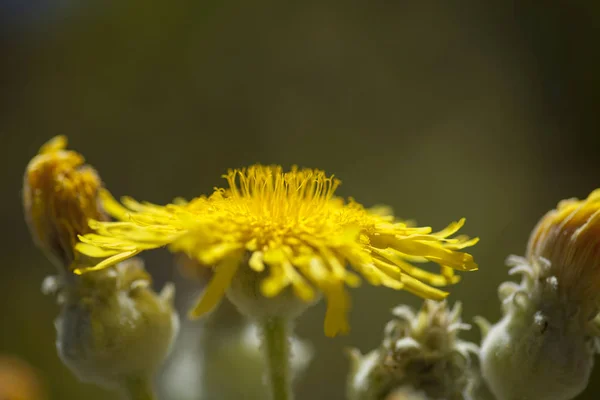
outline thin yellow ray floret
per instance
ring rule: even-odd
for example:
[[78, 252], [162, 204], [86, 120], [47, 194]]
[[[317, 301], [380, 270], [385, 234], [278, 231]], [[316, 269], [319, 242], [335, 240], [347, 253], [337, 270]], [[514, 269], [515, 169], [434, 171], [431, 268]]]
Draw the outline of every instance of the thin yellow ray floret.
[[[333, 195], [340, 181], [318, 170], [293, 168], [285, 173], [281, 167], [256, 165], [246, 169], [232, 170], [225, 176], [229, 188], [215, 190], [211, 196], [197, 198], [189, 202], [181, 200], [165, 206], [137, 202], [125, 197], [120, 205], [107, 191], [100, 193], [104, 209], [119, 222], [89, 222], [95, 233], [81, 236], [78, 251], [101, 260], [95, 267], [75, 271], [79, 273], [104, 268], [146, 250], [166, 246], [175, 252], [183, 252], [203, 265], [213, 267], [216, 274], [192, 315], [198, 317], [213, 308], [223, 295], [238, 268], [250, 268], [256, 272], [267, 271], [268, 275], [260, 285], [264, 297], [274, 297], [290, 287], [300, 299], [310, 303], [319, 291], [324, 294], [328, 303], [325, 325], [326, 334], [331, 336], [348, 330], [347, 315], [351, 302], [344, 286], [357, 287], [361, 276], [371, 284], [406, 290], [424, 298], [443, 300], [447, 293], [434, 287], [456, 283], [459, 279], [454, 270], [468, 271], [478, 269], [472, 256], [459, 250], [474, 245], [478, 239], [464, 236], [451, 237], [464, 225], [464, 219], [454, 222], [441, 231], [433, 233], [430, 227], [415, 227], [406, 222], [396, 220], [385, 207], [369, 210], [351, 199], [346, 201]], [[413, 263], [435, 262], [442, 268], [438, 274], [423, 270]]]

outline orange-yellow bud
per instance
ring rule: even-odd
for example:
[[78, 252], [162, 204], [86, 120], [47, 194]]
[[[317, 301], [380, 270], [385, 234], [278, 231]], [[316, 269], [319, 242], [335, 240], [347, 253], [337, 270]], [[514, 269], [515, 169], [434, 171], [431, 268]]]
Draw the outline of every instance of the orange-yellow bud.
[[55, 262], [61, 266], [70, 267], [75, 260], [75, 253], [74, 249], [78, 235], [92, 232], [87, 223], [89, 219], [107, 220], [97, 201], [97, 195], [102, 183], [96, 171], [90, 166], [85, 164], [82, 154], [65, 149], [68, 142], [64, 136], [57, 136], [44, 145], [39, 152], [29, 163], [25, 172], [23, 188], [23, 201], [25, 216], [35, 243]]
[[584, 313], [588, 315], [598, 312], [598, 302], [600, 298], [600, 189], [596, 189], [584, 200], [572, 199], [564, 200], [559, 203], [556, 209], [549, 211], [539, 222], [532, 232], [529, 241], [527, 251], [527, 259], [531, 262], [541, 261], [549, 264], [549, 275], [556, 277], [558, 294], [579, 305]]

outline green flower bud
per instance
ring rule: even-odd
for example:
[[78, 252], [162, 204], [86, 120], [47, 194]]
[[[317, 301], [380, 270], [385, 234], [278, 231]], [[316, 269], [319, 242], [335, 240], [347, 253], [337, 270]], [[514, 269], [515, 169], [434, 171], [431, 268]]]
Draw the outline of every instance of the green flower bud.
[[597, 316], [600, 310], [600, 190], [595, 190], [584, 200], [570, 199], [559, 202], [557, 207], [543, 216], [531, 233], [527, 247], [526, 258], [511, 256], [506, 263], [512, 268], [509, 274], [519, 274], [523, 276], [520, 284], [505, 281], [498, 289], [503, 306], [504, 317], [492, 327], [483, 342], [481, 355], [482, 373], [490, 389], [499, 400], [543, 399], [556, 400], [572, 399], [585, 389], [594, 363], [594, 355], [597, 350], [598, 321]]
[[[266, 371], [265, 358], [261, 349], [260, 331], [256, 325], [249, 323], [240, 331], [235, 334], [226, 336], [205, 347], [203, 378], [202, 376], [204, 398], [209, 399], [231, 400], [238, 399], [268, 399], [268, 391], [264, 384]], [[292, 336], [288, 339], [290, 343], [290, 365], [293, 380], [306, 368], [312, 357], [312, 349], [309, 344]], [[240, 378], [235, 384], [230, 383], [232, 375]]]
[[[181, 333], [168, 366], [161, 378], [165, 396], [182, 400], [211, 399], [227, 400], [248, 399], [267, 399], [267, 389], [264, 384], [266, 371], [265, 358], [262, 353], [260, 331], [256, 325], [247, 321], [230, 302], [225, 300], [205, 319], [199, 323], [184, 323]], [[313, 348], [309, 343], [292, 335], [290, 339], [290, 363], [292, 378], [296, 380], [312, 360]], [[238, 377], [232, 382], [232, 376]]]
[[387, 324], [382, 345], [365, 356], [361, 356], [358, 350], [350, 350], [352, 365], [347, 388], [349, 400], [385, 400], [401, 387], [414, 389], [416, 398], [447, 399], [462, 399], [472, 388], [476, 381], [475, 371], [471, 364], [470, 353], [477, 353], [478, 349], [474, 344], [460, 340], [457, 333], [471, 327], [461, 322], [460, 315], [461, 311], [460, 304], [456, 304], [453, 309], [448, 309], [445, 302], [426, 301], [420, 311], [416, 314], [409, 306], [398, 306], [393, 312], [395, 318]]
[[249, 268], [239, 268], [233, 278], [226, 292], [227, 297], [238, 309], [242, 314], [254, 320], [260, 321], [274, 317], [279, 317], [291, 320], [295, 319], [314, 303], [320, 299], [319, 295], [311, 302], [307, 302], [296, 296], [291, 288], [287, 288], [281, 291], [277, 296], [271, 297], [267, 297], [262, 293], [261, 288], [264, 280], [268, 275], [267, 271], [257, 272]]
[[574, 398], [586, 388], [594, 362], [595, 341], [589, 334], [592, 322], [582, 317], [580, 308], [576, 304], [565, 301], [558, 290], [559, 281], [555, 277], [550, 275], [551, 270], [548, 265], [535, 262], [530, 265], [526, 259], [511, 257], [508, 263], [513, 266], [510, 274], [519, 273], [524, 275], [522, 283], [518, 285], [503, 284], [499, 289], [500, 297], [503, 302], [504, 316], [498, 323], [492, 326], [483, 341], [480, 354], [482, 374], [490, 389], [498, 400], [524, 400], [533, 399], [556, 400], [568, 400]]
[[151, 280], [139, 259], [133, 259], [106, 270], [86, 274], [80, 277], [76, 285], [64, 287], [62, 295], [63, 301], [61, 312], [55, 323], [57, 331], [57, 348], [61, 359], [80, 380], [112, 388], [118, 387], [133, 379], [151, 377], [168, 355], [178, 330], [179, 323], [177, 315], [173, 308], [174, 287], [168, 283], [158, 295], [150, 288]]

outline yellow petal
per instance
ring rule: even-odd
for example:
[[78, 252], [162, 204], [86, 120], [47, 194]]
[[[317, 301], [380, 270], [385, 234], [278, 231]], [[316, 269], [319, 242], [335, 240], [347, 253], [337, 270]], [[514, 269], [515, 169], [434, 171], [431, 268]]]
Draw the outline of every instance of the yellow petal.
[[261, 293], [266, 297], [271, 298], [276, 296], [285, 288], [290, 284], [290, 279], [284, 272], [283, 267], [279, 264], [269, 264], [269, 276], [262, 281], [260, 285]]
[[433, 236], [440, 238], [447, 238], [447, 237], [452, 235], [458, 231], [465, 224], [466, 220], [465, 218], [462, 218], [458, 221], [456, 221], [448, 225], [447, 227], [440, 231], [435, 233], [432, 233], [432, 237]]
[[257, 251], [253, 252], [249, 260], [249, 265], [254, 271], [259, 272], [263, 271], [265, 268], [265, 266], [263, 262], [263, 253], [260, 251]]
[[207, 247], [201, 251], [198, 255], [198, 260], [203, 264], [207, 265], [211, 265], [216, 263], [220, 260], [226, 258], [228, 254], [240, 249], [243, 246], [239, 243], [234, 243], [222, 242]]
[[132, 250], [117, 254], [105, 259], [98, 264], [92, 267], [88, 267], [76, 268], [73, 272], [78, 275], [89, 272], [94, 271], [101, 270], [107, 268], [127, 259], [131, 258], [140, 253], [140, 250]]
[[118, 220], [122, 220], [126, 221], [129, 219], [130, 211], [121, 205], [112, 195], [108, 190], [104, 189], [99, 192], [99, 196], [103, 207], [106, 212]]
[[[444, 286], [449, 284], [453, 284], [458, 282], [460, 278], [452, 273], [450, 276], [435, 274], [412, 265], [402, 259], [403, 258], [392, 249], [381, 250], [377, 249], [373, 249], [374, 252], [399, 267], [404, 273], [408, 274], [417, 279], [426, 283], [436, 286]], [[447, 270], [445, 274], [449, 274]], [[454, 271], [451, 268], [450, 271]]]
[[118, 250], [113, 250], [105, 249], [86, 243], [81, 242], [77, 243], [75, 249], [80, 253], [93, 258], [102, 258], [109, 257], [116, 254], [122, 252]]
[[52, 153], [61, 150], [66, 149], [67, 145], [67, 137], [64, 135], [59, 135], [46, 142], [40, 149], [38, 154], [43, 154]]
[[240, 254], [235, 254], [223, 259], [215, 268], [215, 273], [212, 279], [203, 293], [198, 303], [189, 314], [189, 319], [195, 319], [210, 311], [220, 302], [231, 282], [240, 264]]
[[350, 298], [341, 283], [325, 289], [325, 293], [327, 300], [327, 308], [324, 326], [325, 335], [332, 338], [338, 334], [346, 334], [349, 330], [349, 325], [347, 319], [348, 310], [350, 309]]
[[420, 281], [406, 274], [407, 275], [403, 275], [402, 283], [404, 284], [404, 289], [422, 298], [434, 300], [442, 300], [448, 296], [447, 292], [437, 289], [427, 285]]

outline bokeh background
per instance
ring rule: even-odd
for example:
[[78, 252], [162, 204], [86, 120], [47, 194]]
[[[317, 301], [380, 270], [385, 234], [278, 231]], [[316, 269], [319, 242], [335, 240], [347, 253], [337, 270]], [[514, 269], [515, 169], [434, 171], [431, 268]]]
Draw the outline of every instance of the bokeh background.
[[[600, 185], [600, 104], [599, 7], [594, 1], [507, 2], [438, 2], [327, 0], [297, 2], [185, 0], [174, 2], [143, 1], [1, 0], [0, 5], [0, 134], [2, 139], [0, 217], [0, 354], [24, 359], [40, 374], [51, 399], [110, 399], [111, 393], [78, 382], [58, 360], [55, 350], [53, 320], [59, 310], [52, 300], [39, 292], [43, 277], [55, 271], [31, 242], [22, 214], [20, 193], [24, 168], [41, 144], [56, 134], [68, 134], [71, 146], [85, 155], [114, 193], [164, 203], [176, 196], [193, 197], [224, 183], [220, 176], [226, 169], [256, 162], [319, 167], [342, 178], [341, 195], [354, 197], [368, 205], [387, 203], [401, 216], [438, 229], [456, 218], [467, 216], [466, 233], [482, 237], [473, 252], [480, 265], [480, 272], [464, 274], [462, 282], [452, 289], [451, 301], [463, 300], [465, 320], [481, 314], [495, 321], [500, 314], [495, 287], [506, 278], [505, 256], [523, 253], [528, 234], [539, 217], [564, 197], [583, 197]], [[330, 340], [322, 335], [324, 304], [312, 308], [298, 321], [297, 334], [312, 341], [317, 357], [298, 385], [298, 399], [342, 399], [348, 364], [342, 349], [354, 345], [366, 352], [378, 344], [391, 307], [400, 303], [419, 304], [411, 295], [366, 286], [354, 291], [350, 335]], [[180, 280], [167, 251], [154, 251], [144, 257], [159, 286], [167, 279]], [[598, 367], [581, 400], [600, 397], [600, 371]], [[466, 336], [479, 341], [477, 329]]]

